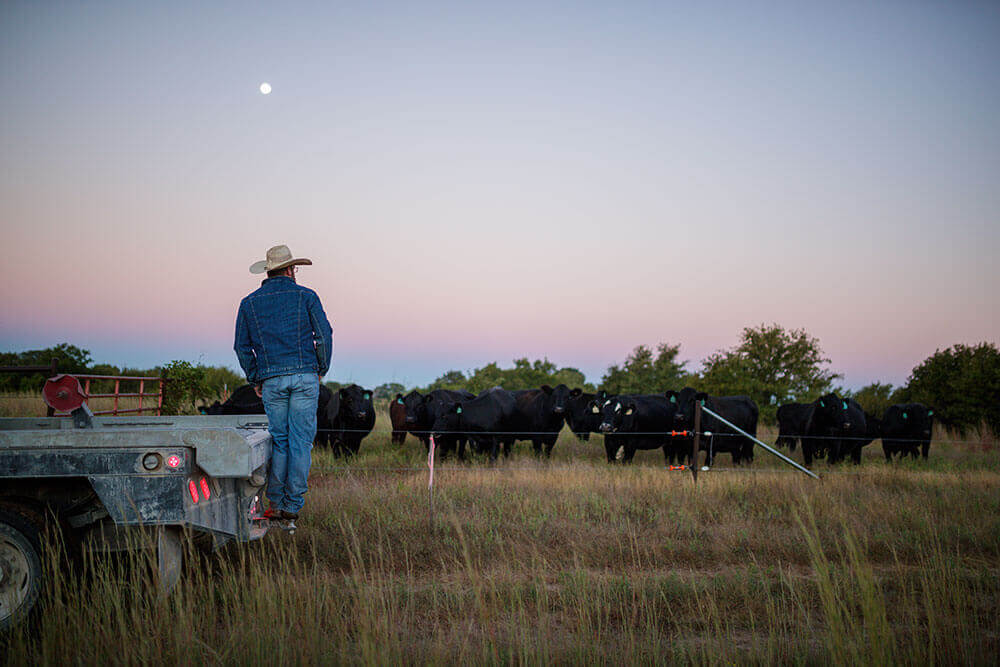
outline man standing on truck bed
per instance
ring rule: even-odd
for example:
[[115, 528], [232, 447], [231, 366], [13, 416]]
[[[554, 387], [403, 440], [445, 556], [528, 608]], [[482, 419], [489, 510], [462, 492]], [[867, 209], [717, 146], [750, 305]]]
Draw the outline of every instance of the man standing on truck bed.
[[329, 370], [333, 347], [333, 331], [315, 291], [295, 284], [296, 265], [312, 265], [311, 259], [294, 258], [286, 245], [280, 245], [268, 249], [265, 260], [252, 264], [249, 271], [254, 274], [268, 273], [260, 287], [242, 300], [237, 316], [234, 348], [248, 381], [262, 398], [272, 439], [272, 454], [267, 489], [269, 506], [264, 516], [270, 519], [294, 520], [303, 506], [311, 460], [311, 448], [317, 429], [317, 408], [320, 380]]

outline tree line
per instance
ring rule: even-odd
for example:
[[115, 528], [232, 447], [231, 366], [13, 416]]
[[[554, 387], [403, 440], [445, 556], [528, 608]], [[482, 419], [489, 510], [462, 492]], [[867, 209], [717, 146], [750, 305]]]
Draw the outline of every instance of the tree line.
[[[763, 423], [773, 423], [778, 405], [792, 401], [809, 402], [830, 391], [856, 399], [869, 414], [881, 415], [893, 403], [919, 402], [933, 407], [941, 424], [962, 433], [985, 424], [995, 433], [1000, 433], [1000, 352], [994, 343], [960, 344], [936, 352], [912, 369], [906, 383], [898, 387], [885, 383], [873, 383], [853, 392], [835, 384], [842, 376], [832, 371], [817, 339], [801, 329], [790, 330], [775, 324], [744, 328], [736, 346], [712, 353], [702, 360], [700, 371], [688, 370], [689, 361], [680, 361], [680, 344], [659, 343], [655, 349], [639, 344], [621, 364], [611, 364], [597, 384], [591, 383], [578, 368], [560, 367], [546, 359], [532, 361], [525, 357], [513, 360], [512, 367], [502, 369], [496, 361], [467, 372], [450, 369], [425, 387], [407, 387], [398, 382], [383, 383], [372, 390], [376, 400], [386, 400], [415, 388], [424, 393], [437, 389], [465, 390], [476, 393], [496, 385], [509, 390], [561, 384], [591, 392], [601, 389], [611, 394], [654, 393], [691, 386], [714, 395], [748, 395], [758, 404]], [[55, 357], [61, 372], [107, 375], [169, 376], [168, 411], [191, 412], [196, 404], [222, 398], [224, 393], [244, 384], [243, 375], [225, 366], [210, 366], [178, 360], [149, 369], [129, 368], [94, 363], [89, 351], [64, 343], [48, 349], [0, 353], [0, 366], [48, 366]], [[44, 381], [43, 373], [30, 376], [0, 374], [0, 392], [38, 391]], [[111, 391], [112, 382], [91, 384], [95, 393]], [[325, 384], [334, 391], [346, 384], [331, 380]]]

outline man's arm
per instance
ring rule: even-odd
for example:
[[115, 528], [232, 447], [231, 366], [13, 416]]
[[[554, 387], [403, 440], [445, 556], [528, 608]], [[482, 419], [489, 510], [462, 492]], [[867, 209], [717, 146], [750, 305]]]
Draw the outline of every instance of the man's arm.
[[319, 374], [321, 378], [329, 371], [333, 350], [333, 330], [322, 307], [319, 297], [313, 293], [312, 298], [308, 300], [308, 311], [314, 338]]
[[249, 384], [257, 384], [257, 359], [252, 347], [250, 336], [248, 318], [243, 304], [241, 303], [237, 316], [235, 334], [234, 349], [241, 367], [246, 375]]

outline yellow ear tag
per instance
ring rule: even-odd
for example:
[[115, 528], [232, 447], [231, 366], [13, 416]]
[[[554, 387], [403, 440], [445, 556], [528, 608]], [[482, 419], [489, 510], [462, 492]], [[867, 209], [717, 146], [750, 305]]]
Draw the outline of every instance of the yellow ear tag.
[[626, 412], [625, 414], [628, 415], [632, 415], [633, 413], [633, 409], [631, 408], [629, 408]]

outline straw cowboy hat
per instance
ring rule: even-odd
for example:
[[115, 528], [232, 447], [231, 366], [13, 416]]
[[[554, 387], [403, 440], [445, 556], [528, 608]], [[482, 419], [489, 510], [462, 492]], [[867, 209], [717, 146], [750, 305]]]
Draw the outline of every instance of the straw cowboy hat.
[[278, 245], [267, 250], [265, 260], [256, 262], [250, 266], [250, 272], [254, 274], [258, 274], [281, 269], [294, 265], [312, 265], [312, 260], [305, 258], [294, 258], [286, 245]]

